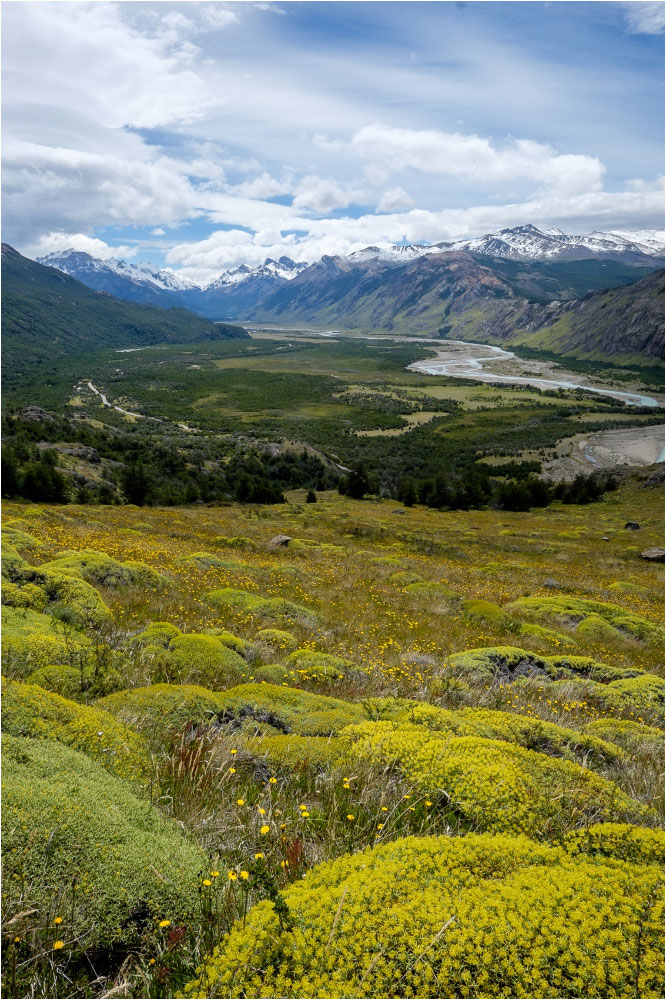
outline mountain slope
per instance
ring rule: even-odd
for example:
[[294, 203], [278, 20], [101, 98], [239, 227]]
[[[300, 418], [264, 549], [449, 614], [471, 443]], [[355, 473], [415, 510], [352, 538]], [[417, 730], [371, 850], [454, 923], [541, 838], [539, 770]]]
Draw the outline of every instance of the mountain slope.
[[247, 332], [239, 327], [212, 323], [180, 308], [162, 309], [120, 301], [105, 293], [92, 291], [81, 283], [53, 268], [40, 265], [24, 257], [11, 247], [3, 243], [2, 249], [3, 320], [4, 362], [9, 370], [38, 359], [53, 360], [65, 355], [108, 347], [140, 346], [168, 342], [177, 343], [245, 337]]
[[171, 272], [148, 265], [135, 265], [122, 260], [100, 260], [87, 253], [71, 249], [53, 253], [38, 259], [38, 263], [58, 270], [74, 278], [93, 290], [106, 292], [118, 298], [164, 308], [185, 304], [182, 298], [182, 292], [198, 287]]
[[546, 349], [557, 353], [572, 354], [580, 358], [616, 358], [642, 356], [659, 359], [664, 355], [664, 271], [660, 270], [628, 287], [593, 293], [575, 302], [551, 306], [526, 325], [525, 331], [509, 341], [514, 344]]

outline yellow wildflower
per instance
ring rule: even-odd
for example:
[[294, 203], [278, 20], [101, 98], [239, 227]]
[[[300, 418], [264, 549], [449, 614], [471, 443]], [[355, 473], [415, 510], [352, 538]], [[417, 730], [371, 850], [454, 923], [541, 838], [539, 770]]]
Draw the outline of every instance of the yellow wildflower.
[[158, 923], [159, 928], [165, 928], [169, 926], [170, 926], [171, 921], [167, 919], [163, 920]]

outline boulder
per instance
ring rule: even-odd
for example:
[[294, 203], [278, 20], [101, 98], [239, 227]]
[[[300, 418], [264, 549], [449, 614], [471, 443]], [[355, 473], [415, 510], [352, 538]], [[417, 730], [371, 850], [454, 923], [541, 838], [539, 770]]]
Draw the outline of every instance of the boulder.
[[664, 548], [656, 547], [652, 547], [642, 552], [641, 557], [647, 561], [656, 562], [665, 562], [665, 552]]
[[637, 522], [633, 521], [627, 521], [624, 526], [625, 530], [639, 530], [640, 526]]
[[269, 545], [272, 548], [284, 547], [288, 547], [289, 543], [293, 540], [291, 537], [284, 534], [280, 534], [275, 536], [270, 540]]

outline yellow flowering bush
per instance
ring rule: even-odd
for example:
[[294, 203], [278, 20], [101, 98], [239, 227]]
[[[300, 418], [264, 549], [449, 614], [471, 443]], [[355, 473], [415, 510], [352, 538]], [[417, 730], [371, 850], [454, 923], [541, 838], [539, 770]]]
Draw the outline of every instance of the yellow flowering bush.
[[538, 837], [548, 837], [586, 822], [615, 818], [641, 818], [647, 814], [645, 807], [631, 799], [610, 781], [570, 761], [551, 757], [508, 742], [468, 736], [459, 737], [425, 730], [418, 725], [387, 722], [366, 722], [343, 729], [339, 734], [350, 760], [396, 768], [421, 793], [436, 793], [442, 805], [459, 818], [466, 829], [524, 833]]
[[562, 849], [542, 847], [522, 837], [469, 836], [462, 838], [407, 838], [320, 865], [283, 892], [288, 917], [278, 914], [270, 902], [261, 902], [228, 934], [184, 991], [186, 997], [402, 998], [406, 997], [579, 998], [602, 997], [659, 997], [663, 988], [661, 887], [658, 870], [643, 866], [609, 866], [596, 859], [568, 856]]
[[147, 746], [141, 736], [130, 729], [112, 715], [96, 707], [86, 706], [49, 692], [34, 684], [27, 684], [3, 680], [2, 689], [3, 709], [1, 719], [3, 733], [59, 742], [91, 756], [104, 768], [116, 776], [140, 782], [149, 780], [150, 762]]
[[363, 718], [363, 710], [359, 705], [298, 689], [261, 683], [257, 685], [245, 684], [229, 689], [219, 696], [224, 707], [236, 709], [247, 707], [257, 711], [272, 711], [286, 725], [297, 734], [307, 736], [327, 736]]
[[109, 948], [122, 943], [134, 945], [143, 928], [166, 914], [174, 921], [191, 919], [196, 911], [200, 872], [208, 868], [204, 853], [184, 836], [178, 825], [165, 819], [143, 799], [135, 796], [127, 784], [106, 772], [101, 765], [77, 750], [52, 741], [6, 736], [3, 740], [3, 909], [28, 911], [35, 926], [45, 925], [52, 913], [66, 913], [68, 940], [78, 940], [84, 948]]
[[602, 823], [571, 832], [565, 838], [563, 844], [568, 853], [574, 856], [585, 855], [639, 864], [652, 864], [663, 868], [664, 863], [665, 845], [664, 831], [626, 824]]

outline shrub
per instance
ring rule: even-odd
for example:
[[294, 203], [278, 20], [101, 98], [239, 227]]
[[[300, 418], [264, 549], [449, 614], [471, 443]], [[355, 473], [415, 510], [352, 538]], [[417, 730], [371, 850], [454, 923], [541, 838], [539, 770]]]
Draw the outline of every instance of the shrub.
[[164, 917], [174, 921], [192, 919], [198, 907], [197, 890], [206, 861], [201, 851], [185, 839], [178, 825], [164, 819], [122, 781], [107, 773], [98, 763], [74, 749], [49, 740], [37, 740], [8, 736], [3, 741], [3, 855], [5, 874], [3, 885], [4, 907], [10, 912], [27, 911], [34, 927], [52, 926], [53, 914], [63, 914], [65, 921], [57, 933], [72, 949], [111, 948], [120, 943], [134, 946], [142, 931]]
[[301, 736], [294, 734], [266, 734], [259, 737], [246, 739], [245, 745], [247, 750], [254, 755], [264, 757], [274, 767], [288, 772], [313, 770], [322, 771], [332, 766], [341, 754], [338, 740], [334, 737]]
[[88, 696], [100, 696], [108, 694], [123, 687], [119, 672], [114, 666], [104, 662], [105, 655], [111, 652], [107, 647], [98, 647], [99, 657], [98, 670], [94, 668], [92, 657], [78, 667], [65, 664], [52, 664], [33, 671], [26, 679], [26, 683], [38, 685], [46, 690], [74, 700], [83, 700]]
[[259, 595], [228, 587], [209, 592], [206, 597], [215, 606], [226, 608], [235, 613], [250, 614], [269, 619], [278, 619], [312, 621], [315, 615], [310, 609], [282, 598], [266, 598]]
[[559, 997], [661, 996], [662, 974], [659, 874], [652, 868], [633, 866], [624, 869], [583, 858], [572, 858], [560, 849], [544, 848], [526, 839], [469, 835], [464, 838], [406, 838], [322, 864], [284, 891], [284, 916], [268, 901], [260, 902], [233, 928], [184, 991], [187, 997], [371, 998], [376, 997]]
[[567, 624], [578, 625], [594, 616], [592, 623], [600, 619], [614, 629], [613, 636], [616, 640], [622, 637], [647, 642], [663, 640], [663, 628], [650, 622], [646, 619], [613, 604], [564, 596], [556, 597], [537, 597], [519, 598], [510, 605], [509, 609], [527, 617], [551, 619]]
[[297, 649], [288, 656], [286, 662], [288, 666], [305, 679], [320, 681], [343, 679], [348, 671], [354, 669], [354, 663], [347, 659], [329, 654], [308, 649]]
[[3, 681], [2, 693], [3, 697], [2, 730], [12, 735], [59, 742], [80, 751], [93, 758], [106, 770], [118, 777], [145, 783], [150, 776], [150, 762], [147, 748], [142, 738], [108, 713], [96, 707], [85, 706], [47, 691], [37, 685]]
[[459, 818], [468, 830], [523, 833], [542, 838], [552, 836], [586, 822], [610, 819], [641, 818], [649, 814], [647, 809], [627, 796], [614, 784], [591, 771], [567, 760], [560, 760], [507, 742], [468, 736], [459, 737], [426, 731], [418, 725], [387, 722], [367, 722], [341, 730], [339, 735], [352, 762], [357, 760], [399, 770], [420, 794], [437, 795], [441, 805]]
[[214, 689], [220, 689], [239, 680], [247, 665], [242, 657], [216, 636], [192, 633], [178, 636], [169, 642], [171, 680], [183, 683], [197, 684]]
[[665, 849], [664, 831], [625, 824], [603, 823], [569, 833], [564, 840], [564, 847], [571, 856], [584, 855], [605, 859], [607, 858], [642, 865], [656, 865], [663, 869]]
[[104, 553], [93, 550], [63, 551], [52, 562], [43, 564], [42, 569], [50, 569], [61, 574], [78, 576], [95, 586], [103, 586], [112, 589], [130, 586], [150, 587], [160, 590], [168, 583], [161, 574], [144, 563], [132, 561], [120, 562]]
[[182, 631], [170, 623], [164, 622], [154, 622], [145, 627], [141, 632], [130, 639], [130, 643], [142, 646], [147, 646], [160, 645], [167, 649], [171, 640], [182, 635]]
[[206, 633], [216, 637], [221, 643], [234, 651], [244, 658], [246, 658], [250, 655], [252, 647], [248, 641], [234, 635], [230, 632], [224, 629], [213, 629]]
[[615, 743], [631, 754], [636, 754], [646, 751], [663, 752], [664, 742], [664, 734], [661, 730], [629, 720], [609, 719], [598, 719], [587, 724], [584, 728], [584, 732], [609, 742]]
[[288, 632], [278, 629], [269, 628], [259, 630], [255, 636], [258, 640], [276, 649], [287, 652], [295, 650], [298, 646], [298, 640]]
[[169, 741], [169, 736], [179, 732], [190, 723], [198, 725], [208, 722], [223, 707], [222, 696], [199, 686], [168, 684], [157, 684], [121, 691], [100, 699], [94, 706], [109, 713], [126, 726], [137, 730], [147, 738], [155, 749], [162, 750]]
[[62, 625], [50, 616], [27, 609], [2, 606], [2, 648], [3, 668], [9, 676], [24, 677], [35, 669], [55, 663], [73, 663], [87, 657], [91, 646], [90, 640], [82, 633]]
[[271, 684], [244, 684], [222, 693], [220, 697], [224, 707], [238, 710], [246, 707], [258, 712], [273, 712], [284, 724], [299, 735], [328, 736], [363, 718], [363, 710], [359, 705], [289, 687], [276, 686]]
[[494, 628], [505, 629], [518, 629], [517, 623], [498, 606], [491, 602], [480, 599], [466, 599], [461, 602], [461, 607], [468, 618], [474, 622], [478, 622]]

